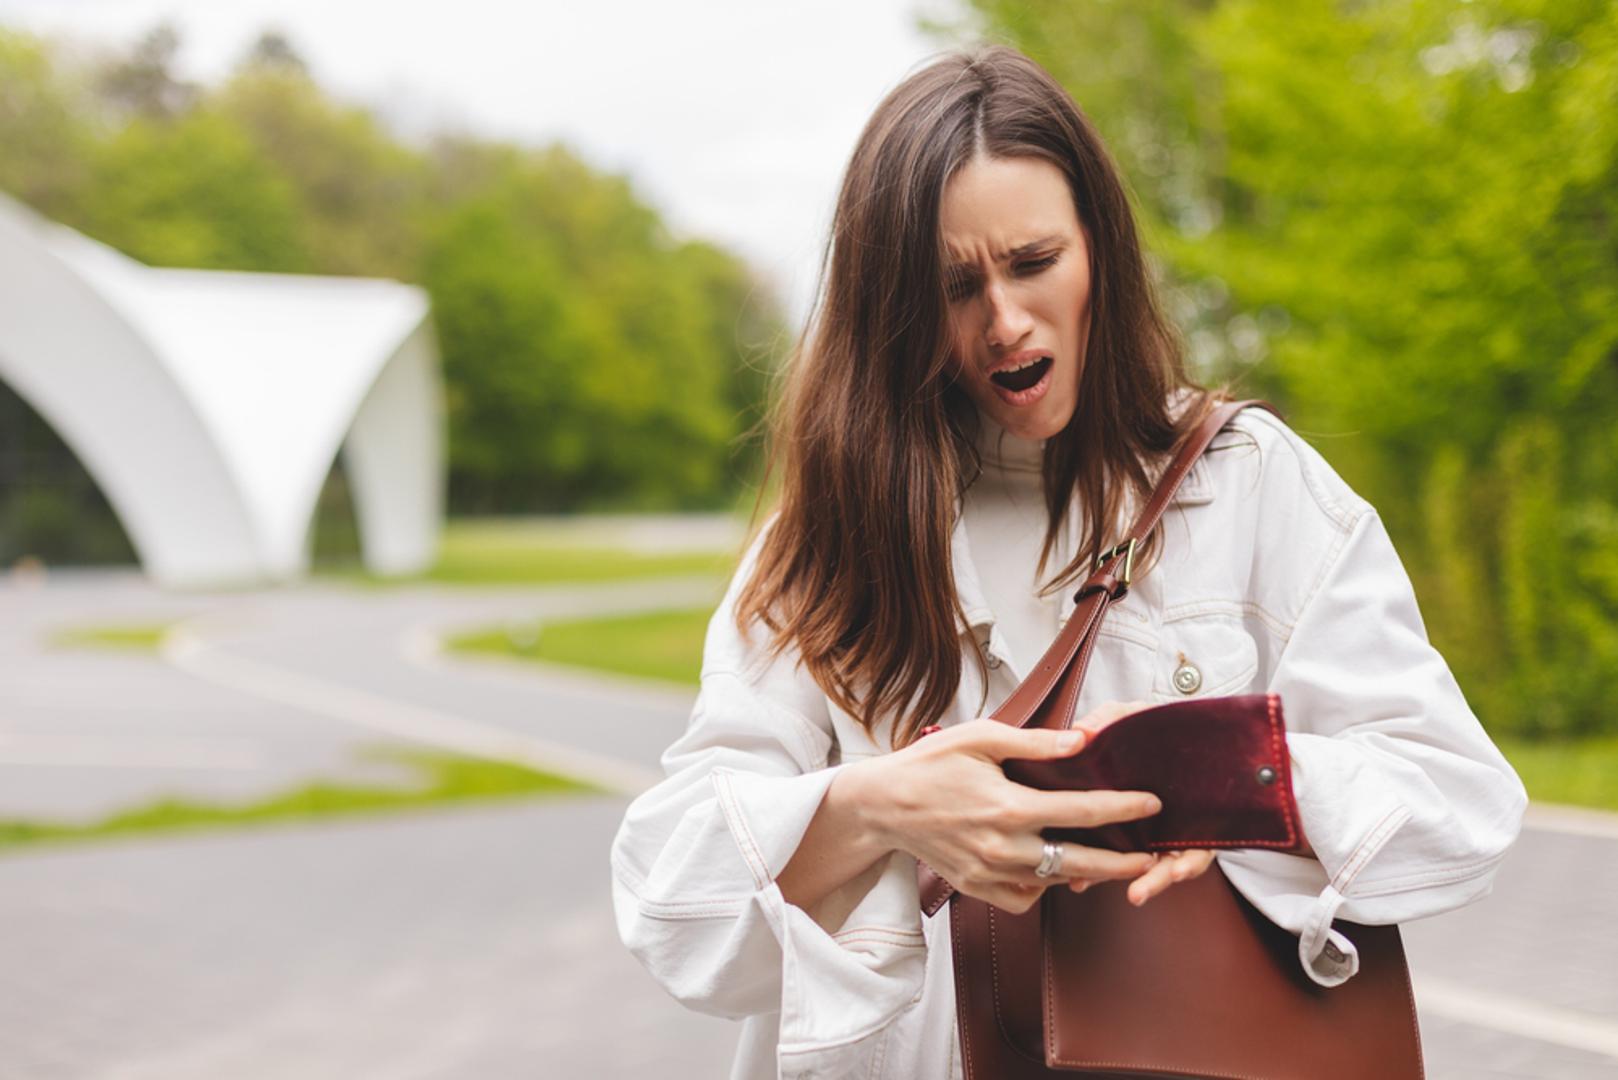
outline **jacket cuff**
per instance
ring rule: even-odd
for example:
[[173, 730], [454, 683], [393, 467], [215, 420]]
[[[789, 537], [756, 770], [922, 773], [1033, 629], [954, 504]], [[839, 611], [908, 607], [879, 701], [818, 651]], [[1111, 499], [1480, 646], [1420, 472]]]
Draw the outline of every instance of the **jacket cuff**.
[[[1331, 925], [1356, 878], [1412, 814], [1356, 747], [1328, 737], [1289, 731], [1286, 736], [1291, 759], [1293, 786], [1303, 830], [1316, 854], [1311, 858], [1259, 850], [1221, 851], [1217, 857], [1228, 879], [1266, 918], [1299, 936], [1298, 954], [1301, 965], [1313, 982], [1328, 987], [1340, 985], [1359, 971], [1360, 961], [1355, 943]], [[1343, 802], [1346, 791], [1355, 793], [1352, 803]]]
[[837, 774], [847, 767], [847, 763], [787, 777], [765, 775], [718, 766], [712, 768], [711, 781], [722, 812], [743, 860], [752, 874], [754, 887], [760, 889], [773, 882], [789, 862]]
[[1359, 957], [1355, 944], [1341, 932], [1332, 928], [1332, 921], [1344, 898], [1330, 883], [1318, 860], [1270, 851], [1247, 849], [1217, 852], [1220, 868], [1232, 885], [1272, 923], [1298, 936], [1298, 960], [1306, 975], [1317, 984], [1327, 987], [1340, 985], [1359, 971]]
[[921, 996], [928, 953], [920, 920], [913, 858], [892, 852], [880, 864], [875, 882], [840, 927], [828, 927], [784, 898], [775, 879], [791, 859], [837, 772], [844, 764], [790, 777], [767, 776], [716, 766], [711, 777], [722, 812], [758, 890], [753, 899], [781, 948], [781, 1015], [779, 1041], [781, 1051], [810, 1061], [817, 1051], [856, 1043], [883, 1029]]

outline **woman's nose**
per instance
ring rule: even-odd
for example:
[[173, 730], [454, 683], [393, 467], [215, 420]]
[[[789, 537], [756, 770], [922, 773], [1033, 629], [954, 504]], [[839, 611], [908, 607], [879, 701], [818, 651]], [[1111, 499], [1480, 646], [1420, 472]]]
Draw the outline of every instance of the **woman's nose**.
[[987, 344], [993, 348], [1006, 348], [1021, 340], [1032, 327], [1032, 319], [1027, 310], [1013, 300], [1004, 284], [996, 282], [987, 287], [985, 291], [989, 307], [989, 322], [986, 335]]

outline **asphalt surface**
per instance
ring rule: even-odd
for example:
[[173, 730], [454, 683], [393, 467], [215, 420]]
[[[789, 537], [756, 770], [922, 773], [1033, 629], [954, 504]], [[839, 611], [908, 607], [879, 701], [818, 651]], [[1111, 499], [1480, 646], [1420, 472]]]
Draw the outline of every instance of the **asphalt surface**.
[[[737, 1028], [673, 1003], [621, 947], [612, 924], [605, 853], [628, 794], [427, 809], [394, 815], [39, 849], [0, 857], [0, 1078], [472, 1078], [656, 1076], [670, 1080], [727, 1076]], [[318, 776], [406, 782], [409, 776], [360, 763], [353, 751], [376, 742], [482, 750], [573, 769], [625, 794], [655, 777], [658, 753], [683, 728], [692, 693], [530, 666], [454, 661], [435, 652], [435, 636], [474, 624], [715, 602], [721, 582], [703, 579], [525, 590], [370, 589], [327, 585], [212, 595], [162, 594], [128, 573], [55, 578], [42, 588], [0, 585], [0, 816], [84, 820], [165, 794], [245, 800]], [[1405, 927], [1432, 1078], [1618, 1078], [1618, 828], [1610, 817], [1539, 814], [1501, 869], [1493, 895], [1467, 908]], [[185, 620], [162, 656], [50, 649], [41, 644], [56, 626]]]

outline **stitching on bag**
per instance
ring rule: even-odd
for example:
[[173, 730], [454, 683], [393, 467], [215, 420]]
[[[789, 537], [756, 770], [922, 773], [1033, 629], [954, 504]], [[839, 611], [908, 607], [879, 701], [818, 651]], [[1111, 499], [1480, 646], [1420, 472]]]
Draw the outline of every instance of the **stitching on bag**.
[[1046, 1009], [1045, 1026], [1047, 1058], [1052, 1061], [1058, 1060], [1055, 1033], [1057, 1026], [1054, 1006], [1056, 995], [1053, 972], [1055, 966], [1051, 941], [1052, 934], [1043, 931], [1041, 935], [1044, 948], [1043, 974], [1045, 979], [1045, 993], [1044, 998]]
[[967, 1007], [968, 982], [965, 977], [964, 966], [965, 962], [959, 927], [960, 912], [953, 907], [950, 909], [952, 949], [957, 984], [961, 991], [957, 998], [957, 1028], [962, 1048], [965, 1077], [971, 1078], [975, 1076], [969, 1031], [970, 1026], [959, 1013]]
[[[1404, 976], [1403, 981], [1406, 1002], [1409, 1013], [1412, 1030], [1416, 1032], [1417, 1051], [1416, 1058], [1418, 1080], [1425, 1080], [1425, 1057], [1420, 1051], [1420, 1023], [1411, 980], [1408, 962], [1401, 964]], [[1395, 926], [1395, 932], [1402, 960], [1403, 958], [1403, 948], [1402, 935]]]
[[1105, 1069], [1130, 1069], [1133, 1075], [1143, 1070], [1166, 1073], [1170, 1075], [1193, 1075], [1211, 1080], [1267, 1080], [1255, 1074], [1226, 1072], [1221, 1071], [1211, 1072], [1206, 1071], [1189, 1074], [1184, 1071], [1185, 1067], [1172, 1062], [1162, 1062], [1154, 1064], [1144, 1064], [1138, 1061], [1101, 1061], [1081, 1059], [1061, 1059], [1062, 1066]]
[[1021, 1048], [1008, 1032], [1000, 1005], [1001, 999], [999, 988], [997, 959], [1001, 953], [995, 939], [996, 908], [988, 904], [987, 922], [989, 927], [990, 949], [990, 963], [993, 985], [993, 995], [991, 1001], [996, 1024], [1007, 1047], [1019, 1056], [1030, 1061], [1038, 1060]]
[[1080, 649], [1076, 661], [1080, 677], [1072, 680], [1071, 690], [1064, 690], [1058, 701], [1055, 715], [1060, 719], [1069, 718], [1076, 707], [1076, 702], [1093, 648], [1098, 634], [1099, 626], [1104, 620], [1111, 602], [1103, 600], [1103, 605], [1096, 615], [1095, 620]]

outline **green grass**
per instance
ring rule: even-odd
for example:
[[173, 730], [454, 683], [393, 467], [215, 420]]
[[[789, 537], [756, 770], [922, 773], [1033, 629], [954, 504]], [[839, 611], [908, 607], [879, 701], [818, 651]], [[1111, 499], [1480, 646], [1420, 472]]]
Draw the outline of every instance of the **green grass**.
[[1599, 808], [1618, 811], [1618, 735], [1566, 742], [1530, 742], [1512, 739], [1496, 739], [1500, 748], [1520, 774], [1532, 800]]
[[563, 545], [529, 545], [461, 542], [445, 546], [438, 564], [425, 576], [426, 580], [458, 584], [537, 584], [555, 582], [592, 582], [696, 574], [725, 574], [734, 568], [735, 555], [731, 552], [703, 553], [652, 554]]
[[425, 581], [464, 585], [538, 584], [566, 582], [596, 582], [668, 576], [709, 574], [729, 577], [739, 553], [732, 550], [656, 553], [614, 548], [595, 543], [561, 522], [488, 519], [464, 519], [447, 521], [442, 537], [438, 563], [424, 574], [406, 578], [385, 578], [369, 575], [356, 565], [322, 567], [319, 575], [379, 586]]
[[172, 624], [131, 624], [66, 628], [52, 634], [48, 642], [53, 646], [63, 648], [106, 648], [157, 652]]
[[62, 823], [0, 818], [0, 852], [52, 843], [97, 840], [127, 835], [215, 829], [378, 813], [437, 804], [600, 791], [595, 785], [509, 762], [396, 746], [362, 747], [360, 756], [401, 763], [416, 770], [425, 781], [415, 788], [316, 781], [248, 803], [232, 805], [171, 798], [160, 799], [87, 823]]
[[489, 653], [586, 667], [611, 673], [662, 680], [688, 686], [698, 685], [706, 627], [714, 607], [694, 608], [598, 618], [550, 621], [537, 625], [485, 629], [458, 636], [446, 643], [453, 650]]

